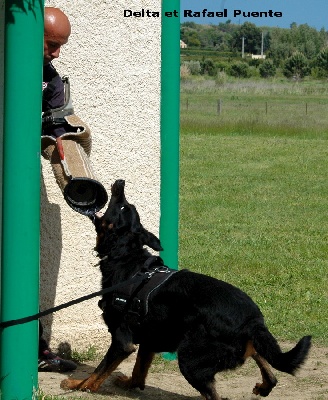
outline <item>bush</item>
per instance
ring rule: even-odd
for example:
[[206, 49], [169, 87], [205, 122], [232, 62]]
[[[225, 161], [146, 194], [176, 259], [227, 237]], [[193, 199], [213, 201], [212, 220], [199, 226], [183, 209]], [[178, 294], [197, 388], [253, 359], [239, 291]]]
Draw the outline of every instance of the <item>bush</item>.
[[227, 75], [225, 71], [218, 71], [217, 74], [217, 76], [215, 81], [217, 85], [222, 86], [226, 83], [227, 79]]
[[189, 78], [191, 74], [190, 70], [188, 66], [189, 65], [185, 65], [187, 64], [185, 63], [180, 66], [180, 78], [181, 80], [185, 80]]
[[199, 75], [201, 72], [201, 66], [199, 61], [187, 61], [182, 64], [186, 66], [187, 66], [192, 76], [193, 75]]
[[236, 62], [232, 64], [231, 65], [228, 72], [229, 74], [229, 75], [240, 78], [246, 78], [250, 76], [249, 65], [243, 62]]
[[201, 67], [201, 72], [204, 76], [206, 74], [210, 76], [214, 76], [216, 74], [216, 70], [215, 65], [212, 59], [205, 59], [200, 63]]
[[267, 78], [275, 76], [276, 72], [276, 68], [272, 61], [270, 60], [264, 60], [264, 61], [259, 67], [259, 72], [261, 77], [263, 78]]
[[230, 65], [229, 63], [223, 61], [219, 61], [215, 63], [215, 67], [217, 70], [218, 71], [227, 71], [229, 69]]

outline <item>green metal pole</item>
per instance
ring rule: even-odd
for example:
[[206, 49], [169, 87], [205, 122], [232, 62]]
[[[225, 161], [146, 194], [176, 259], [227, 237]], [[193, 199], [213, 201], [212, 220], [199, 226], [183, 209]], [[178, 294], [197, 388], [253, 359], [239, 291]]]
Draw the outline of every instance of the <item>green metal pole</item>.
[[[3, 150], [2, 181], [2, 242], [1, 265], [1, 322], [38, 313], [39, 275], [40, 187], [40, 150], [43, 38], [43, 1], [19, 2], [6, 0], [4, 10], [0, 7], [0, 23], [5, 23], [4, 38], [4, 76], [0, 77], [4, 84], [4, 113], [2, 130]], [[0, 333], [0, 376], [1, 400], [32, 399], [34, 391], [37, 387], [38, 321], [2, 329]]]
[[162, 0], [162, 21], [161, 44], [161, 196], [160, 237], [162, 246], [164, 250], [161, 254], [166, 264], [175, 269], [178, 269], [178, 246], [179, 204], [179, 135], [180, 85], [180, 0]]
[[[179, 215], [179, 132], [180, 122], [179, 118], [180, 104], [180, 20], [179, 16], [180, 10], [180, 0], [162, 0], [162, 21], [161, 44], [161, 162], [160, 225], [160, 238], [162, 246], [165, 250], [160, 253], [167, 265], [174, 269], [178, 269], [178, 237]], [[176, 359], [176, 353], [163, 353], [164, 359], [171, 360]]]

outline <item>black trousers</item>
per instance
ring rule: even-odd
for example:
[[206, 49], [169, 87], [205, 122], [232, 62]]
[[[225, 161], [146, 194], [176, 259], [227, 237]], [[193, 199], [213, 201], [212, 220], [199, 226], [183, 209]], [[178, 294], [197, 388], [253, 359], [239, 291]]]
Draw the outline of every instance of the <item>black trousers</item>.
[[41, 356], [45, 350], [48, 350], [48, 345], [46, 341], [42, 338], [43, 332], [43, 327], [41, 322], [39, 319], [39, 356]]

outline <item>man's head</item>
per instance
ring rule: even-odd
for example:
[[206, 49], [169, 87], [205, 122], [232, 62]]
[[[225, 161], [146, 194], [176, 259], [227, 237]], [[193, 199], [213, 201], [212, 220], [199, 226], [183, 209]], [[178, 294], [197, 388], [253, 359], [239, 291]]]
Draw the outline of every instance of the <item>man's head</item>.
[[45, 7], [44, 22], [44, 66], [50, 62], [55, 58], [59, 58], [60, 50], [61, 46], [67, 43], [69, 37], [71, 32], [71, 28], [70, 23], [67, 17], [60, 9], [52, 7]]

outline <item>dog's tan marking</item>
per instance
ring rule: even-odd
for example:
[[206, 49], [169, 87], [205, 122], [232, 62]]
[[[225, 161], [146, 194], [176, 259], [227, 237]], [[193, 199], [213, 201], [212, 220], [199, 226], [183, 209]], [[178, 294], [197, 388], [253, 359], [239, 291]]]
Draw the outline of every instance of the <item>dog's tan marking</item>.
[[128, 357], [129, 354], [126, 353], [115, 359], [111, 364], [107, 365], [106, 356], [102, 361], [96, 369], [90, 376], [90, 377], [84, 380], [67, 379], [62, 381], [60, 385], [62, 389], [71, 390], [79, 390], [84, 391], [97, 392], [102, 383], [105, 381], [124, 359]]
[[244, 361], [245, 360], [249, 357], [252, 357], [256, 352], [255, 347], [254, 349], [253, 342], [250, 340], [249, 340], [246, 345], [246, 348], [245, 353], [243, 357]]

